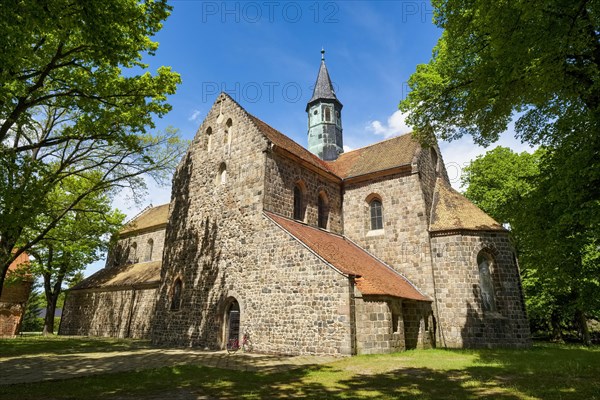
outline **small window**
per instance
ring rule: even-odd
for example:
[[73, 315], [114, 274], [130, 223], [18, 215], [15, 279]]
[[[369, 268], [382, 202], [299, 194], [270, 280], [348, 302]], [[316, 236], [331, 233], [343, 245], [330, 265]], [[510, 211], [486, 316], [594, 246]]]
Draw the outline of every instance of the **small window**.
[[304, 221], [305, 212], [304, 201], [303, 196], [304, 198], [304, 191], [301, 183], [297, 183], [294, 187], [293, 194], [294, 198], [293, 199], [294, 208], [293, 213], [294, 219]]
[[152, 260], [153, 246], [153, 240], [151, 239], [149, 239], [147, 243], [146, 251], [144, 259], [144, 261], [148, 262]]
[[382, 204], [381, 200], [377, 199], [373, 199], [369, 204], [370, 208], [371, 230], [376, 230], [383, 229], [383, 219]]
[[207, 128], [206, 132], [207, 140], [206, 138], [207, 144], [207, 150], [209, 153], [212, 149], [212, 128], [210, 127], [208, 128]]
[[391, 315], [391, 333], [400, 333], [400, 325], [402, 322], [402, 309], [400, 305], [397, 301], [393, 301], [389, 303], [389, 308]]
[[129, 263], [136, 263], [137, 261], [137, 243], [135, 242], [131, 244], [129, 249], [128, 260]]
[[330, 122], [331, 120], [331, 111], [330, 107], [325, 106], [325, 116], [324, 120], [327, 122]]
[[181, 279], [178, 278], [175, 282], [172, 289], [171, 304], [171, 310], [179, 310], [181, 305], [182, 283]]
[[232, 124], [232, 120], [233, 119], [229, 118], [226, 123], [225, 133], [224, 138], [224, 144], [228, 146], [230, 146], [232, 138], [232, 133], [233, 135], [232, 129], [233, 131]]
[[491, 267], [493, 264], [493, 260], [490, 254], [484, 251], [480, 251], [477, 257], [477, 262], [479, 271], [480, 289], [483, 312], [487, 311], [492, 312], [496, 311], [496, 305], [493, 281], [491, 274]]
[[216, 178], [217, 184], [223, 185], [227, 183], [227, 170], [226, 165], [225, 163], [221, 163], [217, 176], [217, 180]]
[[325, 193], [321, 191], [318, 198], [318, 227], [320, 228], [327, 229], [328, 222], [329, 206], [327, 197]]

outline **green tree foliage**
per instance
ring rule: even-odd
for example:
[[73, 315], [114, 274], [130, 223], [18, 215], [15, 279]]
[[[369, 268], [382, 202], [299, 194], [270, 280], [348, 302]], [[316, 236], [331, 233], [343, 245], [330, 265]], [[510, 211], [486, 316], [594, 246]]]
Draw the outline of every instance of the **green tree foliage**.
[[[539, 166], [540, 172], [526, 198], [506, 210], [500, 200], [497, 211], [490, 207], [491, 214], [503, 210], [497, 217], [512, 222], [524, 255], [536, 263], [538, 284], [530, 286], [542, 294], [561, 299], [548, 300], [561, 307], [560, 313], [576, 316], [585, 341], [590, 343], [584, 319], [598, 310], [592, 294], [598, 290], [598, 251], [600, 216], [600, 42], [600, 3], [586, 0], [578, 1], [549, 0], [517, 1], [434, 0], [434, 21], [443, 31], [428, 65], [419, 65], [409, 80], [411, 91], [400, 104], [401, 110], [409, 112], [408, 123], [414, 126], [416, 135], [424, 142], [434, 137], [450, 140], [469, 134], [478, 144], [487, 145], [496, 141], [514, 118], [516, 135], [524, 142], [544, 146], [545, 152]], [[488, 207], [489, 199], [480, 198], [482, 207]], [[521, 193], [523, 187], [509, 189]]]
[[[0, 3], [0, 291], [8, 268], [14, 258], [38, 243], [87, 197], [119, 188], [130, 188], [136, 196], [142, 194], [145, 187], [144, 177], [152, 177], [160, 183], [168, 177], [187, 146], [172, 129], [157, 134], [153, 121], [171, 110], [166, 97], [174, 92], [181, 78], [167, 67], [160, 67], [153, 75], [142, 59], [154, 54], [159, 44], [149, 39], [159, 31], [170, 10], [165, 0], [7, 0]], [[100, 174], [102, 178], [93, 180], [94, 185], [81, 185], [82, 191], [70, 197], [71, 203], [61, 202], [62, 210], [44, 201], [67, 179], [73, 176], [88, 179], [87, 172], [92, 170]], [[38, 234], [22, 241], [25, 229]], [[18, 243], [18, 252], [11, 253]]]
[[[34, 259], [32, 266], [32, 271], [42, 277], [46, 304], [46, 315], [43, 334], [50, 334], [54, 332], [54, 316], [58, 301], [63, 289], [63, 285], [71, 286], [81, 279], [81, 273], [85, 266], [98, 260], [108, 248], [110, 239], [117, 231], [121, 225], [125, 216], [117, 210], [111, 210], [111, 197], [105, 194], [95, 192], [87, 196], [66, 214], [59, 221], [43, 238], [30, 248], [30, 253]], [[51, 192], [46, 200], [47, 204], [54, 206], [56, 213], [61, 213], [64, 208], [64, 204], [70, 204], [73, 196], [85, 189], [80, 186], [93, 185], [94, 178], [83, 179], [78, 177], [71, 177], [62, 181], [60, 186]], [[38, 219], [40, 228], [47, 226], [47, 220], [52, 220], [56, 218], [51, 209], [49, 214], [40, 215]], [[34, 237], [38, 236], [38, 232], [29, 228], [25, 233], [25, 241], [28, 236]], [[101, 178], [100, 174], [93, 174], [97, 180]]]
[[435, 24], [444, 29], [429, 64], [419, 65], [409, 81], [411, 91], [401, 103], [399, 108], [410, 112], [408, 119], [423, 140], [434, 134], [443, 139], [454, 139], [466, 134], [472, 135], [477, 143], [486, 145], [496, 141], [501, 133], [505, 131], [515, 112], [519, 113], [516, 128], [517, 135], [531, 144], [556, 144], [572, 133], [586, 130], [597, 131], [600, 102], [600, 4], [592, 1], [536, 0], [532, 1], [458, 0], [433, 0]]
[[43, 329], [43, 321], [38, 316], [39, 311], [45, 308], [45, 298], [43, 292], [38, 289], [40, 289], [39, 284], [36, 283], [32, 289], [28, 298], [26, 308], [21, 327], [21, 332], [41, 332]]
[[[513, 237], [518, 251], [528, 312], [535, 329], [550, 330], [555, 339], [560, 340], [563, 326], [577, 325], [584, 341], [589, 344], [590, 338], [587, 329], [587, 317], [600, 317], [600, 303], [596, 294], [600, 288], [600, 253], [598, 245], [597, 217], [592, 214], [599, 212], [597, 201], [589, 204], [580, 196], [589, 192], [577, 184], [589, 184], [590, 175], [585, 172], [586, 159], [580, 160], [579, 171], [573, 166], [563, 165], [568, 172], [556, 170], [558, 151], [550, 153], [541, 148], [533, 154], [523, 153], [517, 154], [506, 148], [498, 147], [472, 162], [464, 171], [462, 182], [467, 188], [465, 195], [499, 221], [510, 224]], [[564, 182], [565, 175], [570, 177], [569, 182]], [[569, 191], [561, 192], [561, 186]]]

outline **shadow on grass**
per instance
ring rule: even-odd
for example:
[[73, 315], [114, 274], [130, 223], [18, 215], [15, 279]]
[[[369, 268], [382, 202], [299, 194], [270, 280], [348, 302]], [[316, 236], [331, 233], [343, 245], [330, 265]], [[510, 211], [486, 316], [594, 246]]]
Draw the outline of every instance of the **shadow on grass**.
[[[597, 399], [600, 392], [600, 350], [559, 346], [537, 346], [527, 350], [446, 350], [418, 351], [382, 356], [345, 359], [325, 365], [312, 365], [282, 372], [266, 373], [264, 368], [254, 372], [229, 370], [195, 365], [194, 360], [180, 360], [188, 363], [183, 365], [43, 383], [0, 386], [0, 398], [38, 399], [43, 392], [44, 398], [55, 399], [75, 398], [124, 400], [139, 399], [158, 400], [168, 398], [181, 400], [202, 398], [235, 399], [271, 399], [294, 398], [327, 399], [482, 399]], [[244, 364], [242, 357], [236, 357], [240, 368], [258, 368], [257, 362]], [[284, 361], [278, 368], [291, 368]], [[224, 356], [219, 360], [231, 360]]]
[[46, 336], [28, 336], [5, 339], [0, 339], [0, 358], [41, 354], [65, 354], [95, 352], [102, 352], [119, 351], [136, 349], [151, 348], [149, 341], [145, 340], [119, 339], [84, 337]]
[[471, 350], [447, 350], [453, 353], [470, 353], [475, 355], [474, 365], [462, 370], [475, 380], [491, 382], [506, 387], [510, 387], [525, 395], [543, 399], [600, 399], [600, 347], [569, 346], [546, 343], [538, 343], [529, 349], [493, 349]]

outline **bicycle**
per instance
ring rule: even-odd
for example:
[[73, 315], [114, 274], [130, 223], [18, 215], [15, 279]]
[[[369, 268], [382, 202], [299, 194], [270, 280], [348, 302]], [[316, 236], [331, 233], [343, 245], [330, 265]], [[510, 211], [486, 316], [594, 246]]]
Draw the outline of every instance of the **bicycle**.
[[226, 348], [228, 354], [232, 354], [236, 352], [241, 348], [243, 352], [252, 352], [252, 342], [250, 341], [249, 334], [245, 333], [242, 338], [241, 345], [239, 338], [230, 339], [227, 343]]

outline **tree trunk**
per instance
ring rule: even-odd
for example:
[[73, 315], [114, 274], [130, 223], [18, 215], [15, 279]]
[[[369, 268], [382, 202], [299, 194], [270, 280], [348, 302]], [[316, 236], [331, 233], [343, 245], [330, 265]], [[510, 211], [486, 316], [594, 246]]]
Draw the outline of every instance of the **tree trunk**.
[[551, 330], [552, 328], [551, 335], [551, 341], [553, 342], [560, 343], [564, 343], [564, 341], [562, 333], [562, 329], [560, 325], [560, 315], [558, 311], [554, 310], [551, 315]]
[[53, 300], [47, 302], [46, 313], [44, 324], [43, 333], [44, 336], [52, 335], [54, 332], [54, 320], [56, 305], [57, 296], [50, 296]]
[[587, 323], [587, 317], [586, 319], [585, 314], [582, 310], [578, 309], [577, 309], [576, 313], [576, 317], [577, 323], [582, 336], [582, 341], [585, 346], [591, 346], [591, 338], [589, 330]]

